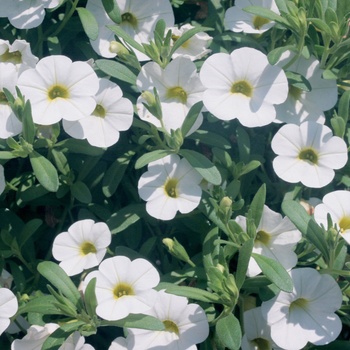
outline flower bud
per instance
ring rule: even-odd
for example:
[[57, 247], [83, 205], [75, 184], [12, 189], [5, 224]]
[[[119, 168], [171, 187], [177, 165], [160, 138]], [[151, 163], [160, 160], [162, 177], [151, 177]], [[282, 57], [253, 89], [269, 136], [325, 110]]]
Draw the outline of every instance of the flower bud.
[[115, 53], [119, 56], [124, 56], [128, 54], [129, 54], [129, 52], [125, 47], [125, 46], [120, 43], [116, 41], [111, 41], [110, 43], [109, 50], [111, 53]]
[[168, 238], [164, 238], [162, 241], [164, 245], [168, 248], [169, 253], [175, 257], [191, 265], [191, 266], [195, 266], [193, 262], [191, 260], [185, 249], [176, 239], [175, 237], [174, 239]]

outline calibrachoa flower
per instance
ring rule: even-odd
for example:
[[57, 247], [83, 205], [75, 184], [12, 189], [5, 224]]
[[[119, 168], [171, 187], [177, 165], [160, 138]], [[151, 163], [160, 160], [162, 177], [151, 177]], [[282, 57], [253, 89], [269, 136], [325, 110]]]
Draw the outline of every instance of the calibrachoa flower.
[[243, 126], [252, 127], [264, 126], [272, 122], [276, 116], [275, 104], [280, 104], [286, 100], [288, 93], [288, 82], [284, 72], [280, 67], [270, 65], [265, 54], [255, 49], [249, 48], [241, 48], [235, 50], [230, 54], [222, 53], [218, 53], [211, 56], [205, 61], [201, 69], [200, 74], [201, 81], [207, 89], [204, 93], [203, 101], [206, 108], [219, 119], [224, 120], [231, 120], [237, 118]]
[[127, 317], [130, 313], [133, 314], [143, 313], [150, 309], [154, 304], [157, 298], [158, 293], [152, 289], [158, 285], [160, 278], [158, 273], [151, 263], [144, 259], [139, 258], [132, 261], [128, 258], [124, 256], [118, 256], [106, 259], [99, 265], [99, 270], [89, 273], [84, 282], [86, 286], [92, 278], [97, 277], [95, 292], [98, 304], [96, 310], [97, 315], [106, 320], [118, 320]]
[[59, 5], [60, 0], [31, 0], [30, 2], [26, 1], [16, 0], [1, 0], [1, 8], [0, 17], [8, 17], [9, 21], [15, 27], [21, 29], [30, 29], [39, 26], [43, 22], [45, 15], [45, 8], [51, 9]]
[[114, 144], [119, 140], [120, 132], [129, 129], [132, 123], [133, 115], [133, 107], [131, 101], [122, 97], [123, 93], [118, 85], [106, 79], [100, 79], [99, 81], [100, 85], [99, 90], [94, 97], [96, 101], [96, 106], [92, 114], [76, 121], [71, 121], [63, 120], [63, 126], [66, 132], [71, 136], [78, 139], [86, 139], [91, 145], [99, 147], [108, 147]]
[[[153, 32], [157, 21], [163, 19], [168, 27], [174, 26], [174, 14], [169, 0], [115, 0], [119, 7], [122, 21], [119, 26], [136, 41], [139, 43], [148, 43], [153, 37]], [[111, 58], [117, 55], [110, 50], [111, 44], [115, 39], [114, 34], [111, 30], [106, 27], [109, 25], [116, 25], [108, 16], [104, 9], [102, 2], [99, 0], [88, 0], [86, 8], [94, 14], [99, 26], [99, 34], [97, 40], [90, 41], [93, 48], [97, 53], [104, 57]], [[148, 57], [136, 50], [135, 52], [139, 60], [148, 60]]]
[[[181, 127], [190, 108], [196, 103], [202, 100], [204, 88], [200, 81], [195, 64], [189, 58], [179, 57], [171, 61], [164, 70], [156, 62], [149, 62], [143, 66], [137, 80], [137, 85], [140, 91], [146, 91], [153, 92], [154, 86], [157, 90], [161, 104], [164, 127], [169, 133], [171, 129], [175, 130]], [[161, 122], [146, 109], [142, 103], [146, 101], [140, 96], [137, 102], [138, 113], [140, 118], [153, 124], [158, 127], [161, 127]], [[191, 128], [190, 133], [196, 130], [201, 125], [203, 118], [202, 114], [200, 113], [193, 127]]]
[[[172, 56], [173, 59], [180, 56], [188, 58], [193, 61], [202, 58], [212, 51], [208, 48], [209, 44], [212, 39], [207, 33], [203, 32], [199, 32], [193, 36], [183, 44], [176, 50]], [[177, 27], [167, 28], [172, 30], [172, 40], [173, 44], [185, 33], [191, 29], [196, 28], [188, 23], [179, 28]]]
[[244, 12], [244, 8], [250, 6], [257, 6], [265, 8], [270, 10], [278, 14], [280, 13], [276, 4], [274, 0], [236, 0], [234, 6], [227, 9], [224, 19], [224, 24], [226, 29], [235, 32], [242, 32], [250, 34], [259, 34], [264, 32], [268, 30], [274, 26], [275, 22], [269, 20], [263, 17], [256, 15], [251, 14], [245, 11]]
[[34, 68], [38, 62], [38, 58], [32, 54], [31, 50], [30, 45], [27, 41], [17, 39], [10, 45], [9, 41], [0, 39], [0, 62], [4, 62], [11, 63], [15, 65], [18, 72], [20, 73], [29, 68]]
[[342, 327], [341, 319], [334, 312], [341, 307], [342, 301], [342, 293], [338, 285], [330, 275], [320, 274], [317, 270], [310, 268], [293, 269], [290, 273], [294, 285], [292, 293], [280, 291], [275, 297], [268, 301], [263, 302], [261, 307], [263, 317], [266, 319], [271, 329], [271, 337], [278, 346], [284, 349], [301, 349], [309, 342], [316, 345], [324, 345], [336, 339], [340, 332]]
[[90, 219], [78, 221], [69, 227], [68, 231], [58, 234], [53, 243], [52, 254], [56, 260], [61, 261], [59, 265], [69, 276], [72, 276], [80, 273], [84, 270], [98, 265], [102, 260], [105, 255], [107, 248], [111, 242], [111, 233], [107, 225], [102, 222], [96, 223]]
[[81, 336], [79, 332], [75, 331], [77, 332], [72, 333], [59, 348], [58, 350], [94, 350], [93, 346], [89, 344], [85, 344], [85, 337]]
[[[302, 237], [301, 232], [297, 230], [293, 223], [286, 217], [282, 218], [282, 215], [273, 211], [265, 205], [264, 206], [260, 222], [257, 228], [257, 234], [254, 242], [253, 253], [257, 253], [278, 261], [287, 270], [293, 269], [297, 262], [297, 256], [294, 252], [295, 245]], [[250, 277], [255, 276], [262, 272], [254, 258], [250, 258], [247, 274]], [[238, 216], [236, 220], [243, 230], [246, 230], [246, 218], [242, 216]]]
[[319, 224], [323, 224], [327, 230], [327, 215], [330, 214], [332, 221], [337, 227], [339, 231], [341, 236], [350, 244], [350, 191], [340, 190], [338, 191], [330, 192], [323, 197], [322, 202], [315, 207], [314, 214], [314, 218]]
[[109, 350], [127, 350], [128, 348], [127, 344], [127, 340], [126, 339], [122, 337], [119, 337], [114, 340], [113, 341], [108, 349]]
[[11, 346], [11, 350], [28, 350], [26, 349], [35, 350], [41, 350], [43, 345], [46, 340], [55, 330], [59, 328], [59, 325], [54, 323], [49, 323], [44, 326], [33, 325], [27, 330], [27, 334], [21, 339], [16, 339], [12, 342]]
[[333, 180], [335, 173], [333, 169], [341, 169], [346, 163], [348, 158], [346, 143], [339, 137], [333, 136], [330, 128], [324, 125], [313, 122], [304, 122], [300, 126], [291, 124], [284, 125], [274, 136], [271, 143], [272, 150], [278, 155], [273, 161], [273, 167], [276, 174], [285, 181], [292, 183], [302, 182], [305, 186], [313, 188], [319, 188], [325, 186]]
[[165, 349], [169, 350], [186, 349], [196, 349], [195, 344], [203, 342], [207, 337], [209, 333], [209, 327], [207, 318], [203, 309], [198, 304], [188, 304], [187, 298], [179, 296], [168, 294], [160, 290], [157, 301], [151, 310], [146, 311], [145, 314], [153, 316], [162, 321], [165, 327], [165, 331], [152, 331], [140, 329], [128, 329], [128, 343], [133, 350], [154, 349]]
[[178, 211], [182, 213], [189, 213], [198, 206], [201, 198], [201, 188], [199, 185], [203, 177], [190, 165], [186, 159], [180, 159], [179, 155], [172, 154], [160, 159], [149, 163], [147, 172], [142, 175], [138, 183], [138, 191], [141, 198], [147, 201], [146, 208], [147, 212], [152, 216], [158, 219], [165, 220], [173, 219]]
[[6, 288], [0, 288], [0, 335], [4, 332], [9, 325], [10, 323], [10, 318], [15, 315], [18, 309], [18, 304], [16, 296], [14, 295], [12, 291]]
[[[320, 62], [313, 56], [307, 59], [301, 56], [291, 65], [286, 70], [293, 72], [298, 73], [305, 77], [309, 82], [311, 86], [311, 91], [307, 92], [300, 89], [294, 86], [290, 86], [287, 100], [283, 103], [276, 106], [277, 116], [275, 121], [297, 124], [307, 121], [314, 121], [323, 124], [325, 120], [324, 111], [331, 109], [336, 104], [338, 97], [337, 83], [335, 79], [322, 79], [323, 70], [319, 68]], [[290, 61], [296, 55], [290, 51], [287, 51], [282, 54], [280, 61], [276, 64], [282, 67]]]
[[275, 348], [272, 340], [270, 334], [270, 328], [265, 320], [262, 315], [261, 311], [261, 307], [258, 307], [244, 312], [243, 318], [244, 326], [245, 333], [242, 338], [242, 342], [241, 346], [242, 350], [267, 350]]
[[0, 62], [0, 138], [5, 139], [12, 136], [18, 135], [22, 130], [22, 124], [13, 112], [3, 91], [4, 87], [8, 90], [16, 97], [16, 91], [15, 87], [17, 83], [18, 75], [15, 65], [8, 63], [4, 63]]
[[93, 96], [98, 91], [99, 81], [97, 76], [92, 68], [88, 63], [79, 61], [73, 63], [69, 57], [59, 55], [45, 57], [39, 61], [35, 69], [29, 69], [25, 71], [19, 76], [18, 85], [22, 93], [31, 102], [34, 122], [43, 125], [51, 125], [63, 119], [74, 121], [90, 115], [94, 110], [97, 105]]

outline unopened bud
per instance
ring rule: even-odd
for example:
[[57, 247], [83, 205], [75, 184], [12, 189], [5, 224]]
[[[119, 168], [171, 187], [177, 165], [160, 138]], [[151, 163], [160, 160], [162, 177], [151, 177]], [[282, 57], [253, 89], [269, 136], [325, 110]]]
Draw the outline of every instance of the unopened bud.
[[111, 53], [115, 53], [119, 56], [123, 56], [129, 54], [129, 52], [125, 47], [125, 46], [120, 43], [116, 41], [111, 41], [110, 43], [109, 50]]
[[175, 257], [191, 265], [191, 266], [195, 266], [193, 262], [191, 260], [185, 249], [176, 239], [175, 237], [174, 239], [168, 238], [164, 238], [162, 241], [164, 245], [168, 248], [169, 253]]
[[156, 100], [154, 95], [149, 91], [143, 91], [141, 94], [141, 98], [143, 98], [149, 106], [155, 106], [156, 104]]

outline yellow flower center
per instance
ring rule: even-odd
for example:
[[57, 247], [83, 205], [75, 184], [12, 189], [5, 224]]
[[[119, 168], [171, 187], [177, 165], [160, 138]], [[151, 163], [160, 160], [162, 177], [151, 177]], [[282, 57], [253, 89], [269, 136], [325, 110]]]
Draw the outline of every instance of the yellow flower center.
[[20, 51], [9, 52], [9, 50], [6, 51], [6, 52], [1, 55], [0, 56], [0, 62], [9, 62], [14, 64], [18, 64], [22, 63], [22, 55]]
[[121, 19], [122, 17], [122, 23], [125, 24], [129, 25], [133, 28], [136, 29], [138, 24], [138, 20], [137, 19], [132, 13], [127, 12], [123, 14], [122, 13]]
[[67, 88], [61, 85], [54, 85], [49, 89], [48, 94], [48, 96], [50, 100], [53, 100], [57, 98], [61, 98], [65, 99], [69, 98], [69, 92]]
[[299, 100], [302, 92], [302, 90], [292, 85], [289, 85], [289, 93], [288, 91], [289, 96], [293, 98], [295, 100]]
[[106, 114], [106, 111], [102, 105], [98, 104], [97, 104], [95, 109], [92, 114], [93, 115], [97, 117], [104, 118], [105, 118]]
[[340, 232], [342, 233], [347, 230], [350, 230], [350, 216], [344, 216], [344, 218], [343, 216], [339, 222]]
[[263, 243], [261, 244], [267, 245], [269, 242], [271, 238], [271, 235], [268, 233], [262, 230], [259, 230], [256, 235], [255, 242], [257, 241]]
[[177, 86], [175, 87], [169, 88], [166, 93], [166, 97], [168, 98], [175, 99], [179, 101], [184, 104], [187, 102], [187, 94], [185, 90], [181, 87]]
[[251, 341], [254, 345], [254, 349], [257, 350], [272, 350], [270, 342], [268, 340], [261, 338], [257, 338]]
[[179, 335], [179, 329], [177, 325], [173, 321], [169, 320], [165, 320], [164, 322], [163, 320], [163, 323], [165, 327], [165, 331], [171, 332], [177, 334], [175, 335]]
[[[173, 34], [171, 37], [171, 38], [175, 43], [180, 37], [180, 36]], [[189, 44], [189, 40], [185, 41], [181, 46], [181, 47], [186, 48], [188, 47], [190, 43]]]
[[4, 93], [5, 92], [0, 91], [0, 105], [8, 105], [8, 101]]
[[305, 148], [300, 151], [298, 156], [300, 160], [304, 160], [309, 162], [313, 164], [317, 164], [318, 162], [318, 155], [313, 148]]
[[230, 90], [232, 94], [242, 94], [248, 97], [251, 97], [253, 93], [253, 88], [251, 85], [251, 84], [244, 80], [240, 80], [242, 81], [235, 82], [231, 87], [231, 90]]
[[166, 182], [164, 188], [166, 195], [167, 195], [172, 198], [176, 198], [178, 197], [178, 193], [177, 188], [178, 180], [173, 178], [166, 180]]
[[117, 284], [114, 289], [113, 292], [114, 298], [117, 299], [118, 299], [125, 296], [130, 296], [135, 295], [134, 291], [131, 285], [122, 282], [118, 284]]
[[97, 250], [94, 244], [90, 242], [84, 242], [80, 247], [80, 251], [81, 255], [86, 255], [90, 253], [96, 253], [97, 251]]
[[298, 299], [297, 299], [290, 304], [290, 309], [300, 308], [305, 309], [309, 303], [309, 301], [304, 298], [300, 298]]
[[260, 16], [255, 16], [253, 19], [253, 25], [255, 29], [260, 30], [265, 24], [270, 23], [270, 22], [271, 21], [266, 18], [264, 18]]

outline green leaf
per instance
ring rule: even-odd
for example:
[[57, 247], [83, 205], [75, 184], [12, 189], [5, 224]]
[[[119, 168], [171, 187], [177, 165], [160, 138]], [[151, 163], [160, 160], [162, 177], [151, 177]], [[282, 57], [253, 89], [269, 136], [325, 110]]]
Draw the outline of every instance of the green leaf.
[[47, 261], [39, 263], [37, 268], [40, 274], [44, 277], [65, 296], [76, 306], [78, 307], [78, 311], [82, 309], [82, 305], [81, 296], [77, 288], [72, 281], [61, 267], [53, 262]]
[[24, 245], [39, 228], [43, 223], [44, 222], [40, 219], [36, 218], [27, 222], [21, 232], [19, 237], [20, 249]]
[[98, 36], [99, 31], [98, 24], [94, 16], [88, 9], [81, 7], [77, 7], [76, 9], [78, 13], [80, 19], [84, 30], [86, 34], [90, 40], [96, 40]]
[[110, 197], [114, 194], [118, 187], [132, 158], [135, 154], [135, 152], [130, 150], [130, 151], [124, 153], [124, 155], [116, 159], [108, 169], [105, 174], [103, 178], [102, 189], [103, 193], [106, 197]]
[[242, 9], [245, 10], [243, 11], [253, 14], [270, 20], [280, 24], [286, 28], [290, 28], [290, 25], [288, 21], [284, 18], [271, 10], [257, 6], [249, 6]]
[[189, 162], [192, 167], [196, 169], [205, 180], [215, 185], [220, 185], [222, 180], [220, 173], [216, 167], [208, 158], [201, 154], [195, 151], [191, 150], [180, 150], [180, 154]]
[[147, 215], [146, 213], [144, 204], [131, 204], [119, 210], [114, 214], [111, 217], [107, 222], [112, 234], [118, 233], [126, 229], [130, 226], [138, 221], [141, 217], [145, 217]]
[[159, 290], [165, 289], [168, 293], [180, 296], [184, 296], [190, 299], [206, 302], [211, 303], [221, 303], [220, 297], [215, 294], [198, 288], [192, 287], [173, 285], [175, 284], [162, 282], [155, 288]]
[[251, 213], [251, 217], [254, 221], [255, 227], [258, 227], [259, 223], [260, 223], [263, 211], [266, 198], [266, 186], [264, 183], [259, 189], [255, 195], [251, 203], [250, 207]]
[[295, 46], [291, 45], [288, 45], [284, 46], [278, 47], [269, 52], [267, 56], [268, 58], [268, 60], [271, 65], [275, 65], [279, 60], [283, 53], [289, 50], [293, 52], [297, 52]]
[[82, 203], [88, 204], [92, 202], [92, 196], [90, 191], [86, 184], [81, 181], [76, 181], [71, 187], [71, 192], [74, 198], [75, 198]]
[[129, 328], [134, 328], [150, 330], [157, 331], [161, 331], [165, 329], [163, 322], [156, 318], [155, 317], [141, 314], [130, 314], [126, 318], [116, 321], [101, 321], [101, 326], [115, 326]]
[[22, 130], [23, 137], [29, 144], [33, 144], [35, 136], [35, 128], [32, 116], [30, 101], [28, 99], [25, 104], [23, 111], [22, 120], [23, 132]]
[[120, 24], [122, 21], [121, 15], [119, 7], [116, 0], [102, 0], [102, 3], [105, 10], [108, 15], [112, 21], [116, 23], [116, 24]]
[[0, 151], [0, 159], [7, 160], [17, 158], [17, 156], [15, 156], [12, 152], [8, 151]]
[[343, 119], [345, 123], [348, 121], [349, 117], [349, 113], [350, 97], [350, 90], [346, 90], [342, 95], [339, 100], [338, 107], [338, 117], [339, 115]]
[[258, 264], [264, 275], [280, 289], [286, 292], [292, 292], [293, 288], [293, 283], [290, 276], [283, 266], [277, 261], [272, 259], [265, 256], [254, 253], [252, 253], [252, 256]]
[[323, 32], [329, 35], [332, 35], [331, 29], [329, 27], [322, 19], [316, 18], [307, 18], [308, 23], [309, 22], [322, 32]]
[[47, 190], [51, 192], [55, 192], [58, 190], [59, 184], [58, 174], [56, 169], [50, 161], [36, 151], [32, 151], [29, 155], [30, 161], [35, 175], [40, 184]]
[[57, 301], [56, 300], [52, 295], [43, 295], [31, 300], [27, 303], [19, 308], [18, 313], [18, 314], [29, 313], [37, 313], [49, 315], [64, 315], [62, 314], [64, 313], [53, 304]]
[[129, 45], [142, 53], [146, 54], [145, 53], [144, 47], [136, 41], [120, 27], [118, 26], [112, 25], [108, 25], [107, 28], [108, 28], [116, 34], [117, 36], [125, 41], [125, 43], [129, 44]]
[[89, 282], [85, 290], [84, 295], [84, 300], [86, 308], [88, 314], [92, 319], [96, 314], [95, 310], [98, 304], [95, 292], [96, 282], [96, 278], [92, 278]]
[[240, 290], [246, 278], [246, 275], [248, 267], [254, 245], [254, 239], [248, 239], [242, 246], [239, 251], [239, 255], [237, 264], [237, 268], [235, 277], [236, 283], [238, 290]]
[[63, 330], [60, 327], [51, 334], [49, 336], [42, 345], [41, 350], [58, 350], [63, 343], [68, 337], [71, 333], [72, 332], [67, 332]]
[[214, 28], [206, 27], [199, 27], [201, 26], [190, 29], [183, 34], [182, 34], [179, 39], [176, 40], [175, 43], [170, 52], [169, 57], [171, 57], [175, 51], [185, 43], [192, 37], [196, 34], [200, 32], [207, 31], [212, 31], [213, 29]]
[[240, 172], [239, 176], [241, 176], [247, 174], [252, 171], [259, 167], [261, 164], [261, 162], [257, 160], [253, 160], [248, 163], [249, 164], [244, 165], [241, 171]]
[[344, 137], [346, 129], [346, 123], [342, 117], [336, 115], [331, 118], [331, 124], [334, 131], [334, 135], [339, 137], [342, 138]]
[[102, 148], [96, 147], [90, 145], [87, 140], [81, 140], [70, 138], [68, 138], [60, 142], [55, 145], [55, 148], [61, 149], [63, 152], [68, 151], [70, 152], [68, 153], [74, 153], [87, 155], [92, 156], [97, 156], [101, 155], [106, 151]]
[[55, 164], [57, 168], [62, 174], [67, 175], [69, 174], [70, 168], [66, 157], [63, 152], [60, 151], [56, 149], [52, 149], [51, 152]]
[[326, 241], [322, 228], [317, 224], [313, 218], [308, 215], [303, 207], [298, 203], [291, 200], [287, 200], [282, 203], [282, 209], [285, 214], [301, 232], [308, 241], [313, 244], [316, 248], [320, 250], [324, 258], [328, 262], [329, 260], [329, 252], [330, 250]]
[[312, 89], [310, 82], [302, 75], [298, 73], [290, 71], [286, 71], [285, 73], [287, 77], [289, 85], [291, 85], [303, 91], [310, 92]]
[[240, 324], [237, 318], [236, 318], [232, 313], [220, 319], [219, 319], [215, 327], [216, 334], [215, 337], [216, 341], [218, 341], [220, 345], [231, 350], [238, 350], [241, 345], [242, 333], [241, 329]]
[[95, 61], [96, 66], [102, 71], [107, 74], [121, 81], [127, 82], [128, 83], [132, 85], [136, 85], [136, 81], [137, 77], [135, 73], [125, 65], [113, 60], [101, 59], [99, 59]]
[[135, 164], [135, 169], [139, 169], [143, 167], [151, 162], [162, 158], [168, 155], [174, 153], [168, 150], [158, 149], [160, 150], [155, 150], [145, 154], [138, 158]]
[[199, 101], [191, 107], [191, 108], [187, 114], [185, 119], [181, 128], [182, 135], [185, 136], [186, 136], [198, 118], [199, 114], [201, 111], [203, 107], [203, 102], [201, 101]]
[[220, 135], [206, 130], [198, 130], [188, 136], [188, 138], [201, 142], [201, 143], [220, 148], [221, 149], [231, 149], [231, 145], [229, 141]]

